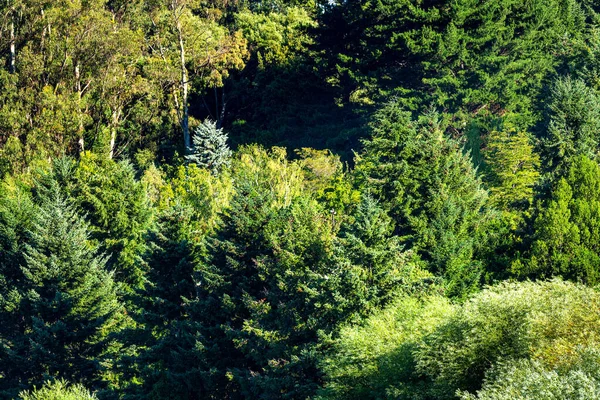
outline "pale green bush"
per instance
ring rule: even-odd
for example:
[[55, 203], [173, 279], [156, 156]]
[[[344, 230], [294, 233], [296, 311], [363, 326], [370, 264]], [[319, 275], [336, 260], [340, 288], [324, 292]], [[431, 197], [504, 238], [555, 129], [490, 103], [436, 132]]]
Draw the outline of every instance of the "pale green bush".
[[41, 388], [28, 392], [21, 392], [19, 396], [21, 400], [97, 400], [96, 396], [92, 394], [83, 386], [78, 384], [70, 385], [65, 381], [61, 380], [58, 380], [53, 382], [46, 382]]
[[595, 290], [585, 286], [557, 280], [546, 282], [503, 283], [486, 289], [469, 300], [462, 308], [422, 342], [415, 355], [418, 371], [432, 378], [435, 383], [437, 398], [453, 398], [457, 389], [473, 392], [481, 387], [486, 372], [497, 362], [514, 359], [528, 359], [537, 360], [550, 369], [571, 365], [577, 357], [577, 348], [600, 343], [600, 296]]
[[569, 367], [564, 367], [557, 370], [548, 370], [541, 361], [523, 359], [500, 364], [490, 370], [483, 387], [477, 394], [462, 393], [461, 399], [466, 400], [557, 400], [561, 399], [580, 400], [600, 399], [600, 351], [596, 349], [586, 349], [583, 353], [578, 363]]

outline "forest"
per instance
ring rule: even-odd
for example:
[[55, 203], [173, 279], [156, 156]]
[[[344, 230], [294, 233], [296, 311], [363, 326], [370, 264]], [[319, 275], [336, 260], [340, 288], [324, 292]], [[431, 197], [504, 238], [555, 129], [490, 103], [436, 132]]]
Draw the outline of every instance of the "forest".
[[5, 0], [0, 9], [0, 399], [45, 400], [228, 399], [287, 400], [513, 400], [600, 399], [600, 4], [593, 0]]

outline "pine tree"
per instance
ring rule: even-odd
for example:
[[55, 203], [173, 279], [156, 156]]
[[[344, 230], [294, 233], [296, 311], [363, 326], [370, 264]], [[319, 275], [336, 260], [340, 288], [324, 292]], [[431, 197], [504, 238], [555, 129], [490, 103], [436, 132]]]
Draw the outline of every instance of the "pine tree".
[[190, 163], [194, 163], [201, 167], [209, 169], [214, 173], [218, 173], [224, 166], [228, 165], [232, 153], [227, 143], [227, 134], [223, 132], [223, 128], [217, 128], [216, 122], [206, 119], [202, 124], [198, 126], [194, 132], [193, 139], [193, 145], [189, 155], [186, 156], [186, 160]]
[[98, 384], [101, 367], [101, 357], [111, 344], [110, 332], [115, 329], [121, 307], [117, 298], [117, 287], [110, 274], [104, 269], [105, 259], [99, 255], [88, 239], [87, 225], [61, 192], [56, 182], [48, 187], [39, 187], [37, 196], [40, 202], [24, 248], [23, 281], [0, 298], [4, 318], [11, 319], [15, 323], [0, 327], [0, 388], [5, 394], [16, 393], [33, 385], [38, 386], [48, 378], [55, 377], [88, 384]]

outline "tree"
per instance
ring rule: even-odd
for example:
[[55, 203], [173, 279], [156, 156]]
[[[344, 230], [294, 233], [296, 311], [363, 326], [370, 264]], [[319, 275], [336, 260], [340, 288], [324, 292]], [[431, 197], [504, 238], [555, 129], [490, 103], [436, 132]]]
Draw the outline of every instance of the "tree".
[[580, 155], [593, 159], [597, 156], [598, 148], [600, 141], [600, 100], [595, 92], [581, 80], [567, 77], [557, 80], [552, 90], [548, 110], [547, 132], [543, 138], [544, 162], [546, 172], [556, 179], [566, 174], [573, 159]]
[[435, 113], [427, 114], [416, 121], [396, 103], [390, 103], [377, 113], [373, 125], [373, 138], [364, 142], [365, 149], [357, 161], [356, 173], [363, 190], [368, 190], [387, 207], [396, 224], [396, 233], [427, 262], [429, 270], [447, 278], [449, 294], [462, 295], [478, 287], [482, 271], [481, 263], [473, 258], [478, 245], [476, 238], [483, 233], [486, 219], [490, 216], [486, 210], [487, 193], [482, 188], [469, 156], [462, 151], [457, 142], [444, 136], [444, 124]]
[[203, 338], [198, 335], [198, 326], [190, 317], [190, 307], [189, 302], [195, 299], [198, 290], [195, 272], [198, 258], [202, 248], [194, 238], [192, 221], [195, 216], [191, 208], [175, 206], [164, 213], [161, 217], [157, 228], [149, 236], [149, 250], [146, 257], [148, 268], [144, 286], [136, 294], [136, 313], [132, 316], [138, 323], [137, 327], [123, 335], [126, 341], [140, 350], [132, 356], [125, 356], [123, 361], [126, 366], [125, 374], [129, 377], [129, 382], [140, 379], [142, 383], [138, 385], [130, 385], [125, 391], [134, 398], [160, 398], [196, 399], [207, 398], [203, 374], [210, 370], [210, 366], [206, 365], [202, 349]]
[[534, 236], [529, 260], [517, 260], [513, 266], [513, 272], [519, 276], [531, 276], [541, 278], [557, 276], [578, 281], [582, 281], [592, 285], [597, 283], [600, 278], [600, 258], [598, 254], [600, 248], [600, 165], [584, 156], [579, 156], [573, 160], [567, 177], [559, 180], [551, 194], [551, 198], [541, 205], [538, 215], [534, 222]]
[[192, 148], [189, 118], [189, 100], [193, 82], [201, 89], [221, 86], [230, 69], [239, 69], [243, 67], [247, 51], [245, 39], [238, 33], [230, 34], [225, 27], [219, 24], [216, 15], [220, 14], [217, 8], [212, 9], [199, 0], [161, 0], [161, 1], [145, 1], [146, 11], [149, 17], [147, 41], [150, 53], [146, 70], [153, 80], [160, 82], [167, 91], [166, 95], [172, 97], [173, 105], [183, 137], [184, 148], [186, 153]]
[[[488, 288], [474, 296], [455, 313], [448, 315], [435, 331], [418, 344], [418, 349], [413, 353], [416, 360], [416, 371], [431, 378], [431, 398], [442, 399], [455, 399], [457, 391], [474, 393], [481, 388], [487, 374], [493, 367], [519, 360], [530, 360], [547, 368], [566, 371], [576, 366], [582, 350], [588, 347], [595, 347], [594, 343], [600, 332], [595, 326], [600, 317], [595, 308], [600, 299], [591, 287], [557, 280], [542, 282], [504, 282]], [[509, 386], [509, 382], [497, 382]], [[529, 377], [535, 380], [535, 374]], [[527, 385], [521, 387], [527, 391]]]
[[109, 334], [117, 328], [122, 308], [117, 297], [117, 286], [104, 267], [105, 261], [88, 239], [87, 226], [55, 182], [47, 187], [38, 187], [39, 205], [24, 248], [23, 280], [0, 297], [4, 320], [11, 323], [1, 326], [0, 388], [5, 394], [16, 393], [31, 386], [39, 385], [49, 378], [56, 377], [98, 386], [100, 379], [102, 356], [112, 344]]
[[417, 3], [407, 1], [385, 0], [374, 2], [353, 2], [340, 0], [321, 2], [324, 11], [320, 16], [319, 49], [325, 52], [328, 81], [338, 86], [344, 101], [371, 103], [392, 94], [404, 99], [406, 106], [418, 107], [433, 102], [453, 112], [459, 110], [471, 112], [488, 108], [492, 113], [502, 114], [505, 110], [519, 112], [521, 118], [528, 123], [535, 122], [535, 98], [542, 91], [544, 80], [553, 73], [563, 54], [560, 50], [581, 37], [585, 29], [585, 17], [579, 1], [505, 0], [490, 2], [440, 0]]
[[207, 119], [199, 126], [195, 130], [193, 138], [193, 146], [189, 151], [190, 154], [186, 155], [186, 160], [191, 163], [196, 163], [199, 167], [209, 169], [214, 173], [218, 173], [223, 167], [229, 164], [232, 153], [227, 143], [228, 135], [224, 133], [222, 128], [217, 128], [216, 123]]
[[486, 137], [486, 146], [483, 151], [484, 158], [487, 169], [485, 179], [490, 189], [490, 203], [495, 206], [505, 211], [513, 209], [527, 210], [533, 201], [534, 186], [539, 178], [539, 156], [533, 151], [533, 147], [528, 136], [525, 132], [518, 132], [513, 129], [507, 129], [500, 131], [493, 131]]
[[360, 305], [361, 313], [367, 314], [370, 310], [378, 308], [385, 304], [400, 294], [423, 290], [425, 280], [432, 280], [432, 276], [420, 268], [423, 264], [413, 252], [404, 250], [399, 237], [394, 235], [394, 222], [378, 204], [376, 200], [367, 194], [363, 196], [354, 213], [342, 223], [335, 242], [336, 246], [336, 263], [352, 277], [347, 280], [354, 282], [355, 286], [352, 291], [357, 301]]
[[90, 225], [91, 236], [99, 242], [101, 251], [108, 255], [108, 267], [115, 272], [115, 280], [126, 284], [129, 289], [140, 286], [145, 272], [141, 257], [145, 250], [145, 235], [152, 226], [154, 218], [144, 186], [136, 177], [136, 172], [129, 161], [116, 161], [85, 151], [77, 164], [71, 159], [72, 170], [64, 179], [68, 181], [68, 193], [85, 213]]

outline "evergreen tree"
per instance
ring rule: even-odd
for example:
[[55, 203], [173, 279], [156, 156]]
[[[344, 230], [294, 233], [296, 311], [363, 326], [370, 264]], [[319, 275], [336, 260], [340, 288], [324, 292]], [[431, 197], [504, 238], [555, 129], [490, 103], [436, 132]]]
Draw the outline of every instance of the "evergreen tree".
[[431, 279], [431, 275], [419, 268], [421, 262], [413, 252], [404, 250], [399, 237], [394, 235], [394, 222], [378, 204], [374, 198], [367, 194], [363, 196], [352, 216], [342, 223], [336, 242], [337, 263], [352, 277], [347, 280], [355, 282], [354, 295], [360, 304], [361, 312], [366, 313], [370, 310], [385, 304], [400, 293], [405, 293], [423, 289], [419, 284]]
[[228, 165], [232, 153], [227, 144], [227, 134], [223, 132], [223, 128], [217, 128], [216, 122], [206, 119], [202, 124], [198, 126], [194, 132], [193, 139], [193, 146], [186, 158], [188, 162], [197, 164], [200, 167], [206, 168], [217, 174], [224, 166]]
[[[24, 263], [24, 246], [27, 241], [27, 232], [31, 227], [33, 217], [35, 209], [29, 188], [23, 183], [12, 178], [5, 178], [0, 184], [0, 292], [6, 295], [16, 286], [22, 282], [23, 274], [21, 267]], [[2, 317], [7, 315], [0, 312], [0, 325], [7, 326], [8, 320], [3, 323]]]
[[567, 47], [585, 33], [585, 17], [579, 0], [502, 0], [481, 2], [473, 0], [442, 0], [415, 2], [410, 1], [382, 0], [375, 2], [339, 1], [324, 1], [320, 22], [319, 48], [327, 55], [328, 80], [337, 85], [345, 101], [372, 103], [391, 93], [398, 95], [407, 106], [423, 106], [432, 101], [453, 112], [459, 109], [470, 112], [487, 108], [490, 112], [501, 114], [506, 110], [518, 112], [520, 118], [530, 124], [535, 118], [535, 101], [549, 75], [553, 73], [563, 53], [562, 48]]
[[54, 183], [47, 188], [39, 187], [38, 198], [40, 202], [24, 248], [23, 280], [0, 297], [3, 319], [10, 320], [12, 324], [0, 326], [0, 389], [5, 395], [14, 394], [33, 385], [39, 385], [49, 378], [58, 377], [71, 381], [98, 385], [100, 376], [102, 355], [112, 343], [109, 335], [116, 327], [121, 307], [117, 298], [117, 287], [110, 274], [104, 268], [105, 259], [98, 255], [96, 248], [90, 243], [86, 224]]
[[373, 127], [373, 138], [365, 142], [365, 151], [358, 160], [357, 175], [362, 182], [363, 190], [369, 189], [389, 210], [396, 224], [396, 231], [427, 263], [431, 271], [447, 278], [449, 294], [462, 295], [475, 289], [479, 284], [482, 266], [474, 257], [488, 215], [485, 209], [487, 194], [482, 188], [469, 156], [463, 152], [455, 141], [444, 136], [444, 125], [437, 114], [429, 114], [416, 121], [396, 103], [390, 103], [377, 113]]
[[124, 337], [130, 344], [142, 349], [133, 357], [125, 357], [124, 362], [127, 368], [126, 374], [130, 379], [134, 377], [141, 379], [142, 385], [132, 385], [126, 390], [131, 398], [156, 398], [201, 399], [206, 397], [202, 376], [209, 368], [204, 361], [200, 339], [196, 323], [190, 319], [189, 302], [196, 297], [197, 288], [195, 279], [195, 271], [200, 247], [193, 239], [194, 234], [190, 229], [194, 213], [188, 208], [176, 206], [166, 211], [161, 217], [158, 226], [149, 236], [149, 250], [146, 257], [148, 269], [144, 287], [138, 291], [136, 305], [138, 311], [133, 316], [138, 323], [138, 327], [126, 333]]
[[567, 78], [557, 80], [552, 90], [548, 110], [547, 132], [542, 142], [543, 146], [546, 172], [556, 179], [564, 175], [568, 172], [570, 164], [576, 156], [583, 155], [592, 159], [597, 156], [600, 139], [600, 99], [593, 89], [587, 87], [583, 80]]
[[101, 251], [107, 253], [107, 267], [115, 272], [115, 280], [125, 284], [129, 289], [141, 286], [145, 270], [141, 257], [145, 250], [145, 235], [153, 225], [153, 215], [144, 185], [137, 178], [133, 166], [127, 161], [116, 161], [101, 157], [90, 152], [86, 152], [81, 155], [79, 162], [66, 172], [59, 172], [65, 168], [60, 166], [60, 162], [54, 164], [53, 173], [81, 209], [85, 212], [86, 218], [90, 223], [90, 231], [92, 238], [99, 241]]

